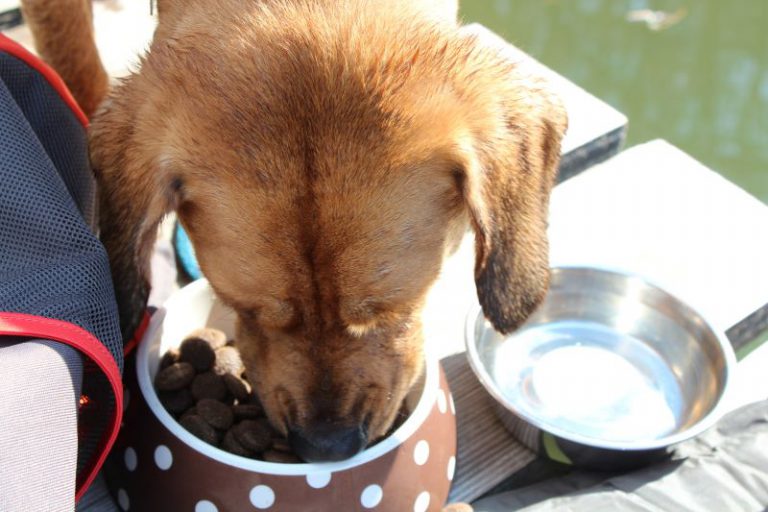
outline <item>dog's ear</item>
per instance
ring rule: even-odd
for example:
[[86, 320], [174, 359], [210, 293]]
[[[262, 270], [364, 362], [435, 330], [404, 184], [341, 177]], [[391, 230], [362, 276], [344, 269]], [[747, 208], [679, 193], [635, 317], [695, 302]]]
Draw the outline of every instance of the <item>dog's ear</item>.
[[99, 216], [100, 238], [108, 253], [120, 318], [121, 331], [126, 341], [132, 337], [145, 312], [150, 286], [150, 260], [160, 221], [174, 206], [181, 183], [177, 178], [168, 179], [164, 167], [155, 156], [145, 153], [147, 144], [140, 144], [135, 140], [136, 102], [132, 95], [123, 93], [118, 88], [102, 106], [91, 125], [90, 142], [91, 161], [99, 187]]
[[549, 267], [547, 229], [549, 196], [556, 177], [560, 156], [561, 141], [567, 126], [567, 116], [559, 99], [543, 81], [527, 75], [511, 65], [506, 67], [500, 80], [491, 79], [483, 95], [495, 98], [469, 139], [472, 147], [464, 153], [469, 155], [456, 173], [475, 235], [476, 251], [475, 276], [478, 297], [485, 315], [499, 332], [507, 333], [519, 327], [542, 301], [549, 286]]

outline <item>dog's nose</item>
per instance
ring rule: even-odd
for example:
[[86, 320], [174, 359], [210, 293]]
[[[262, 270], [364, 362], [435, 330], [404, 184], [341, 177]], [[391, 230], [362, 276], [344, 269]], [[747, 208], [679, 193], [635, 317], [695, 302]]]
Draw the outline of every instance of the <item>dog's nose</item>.
[[337, 426], [331, 423], [325, 423], [306, 429], [297, 429], [289, 431], [289, 441], [295, 453], [307, 462], [327, 462], [343, 460], [351, 457], [359, 452], [366, 446], [368, 439], [367, 430], [364, 425], [356, 425], [352, 427]]

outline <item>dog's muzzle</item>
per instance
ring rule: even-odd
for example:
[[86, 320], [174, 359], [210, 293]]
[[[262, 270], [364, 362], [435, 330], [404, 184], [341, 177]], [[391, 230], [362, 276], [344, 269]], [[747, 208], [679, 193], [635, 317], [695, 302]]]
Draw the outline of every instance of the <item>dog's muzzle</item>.
[[363, 450], [368, 442], [367, 427], [363, 424], [352, 426], [341, 426], [331, 423], [323, 423], [308, 429], [290, 429], [288, 439], [295, 453], [307, 462], [327, 462], [344, 460], [353, 456]]

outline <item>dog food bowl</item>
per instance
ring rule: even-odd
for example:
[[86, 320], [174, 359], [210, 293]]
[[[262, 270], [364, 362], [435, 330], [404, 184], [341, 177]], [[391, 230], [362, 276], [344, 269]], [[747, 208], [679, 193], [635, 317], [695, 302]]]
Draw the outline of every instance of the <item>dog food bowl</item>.
[[494, 397], [500, 418], [513, 434], [531, 449], [559, 461], [603, 470], [630, 469], [667, 456], [669, 447], [703, 432], [721, 416], [723, 398], [736, 362], [731, 345], [696, 312], [671, 295], [637, 277], [593, 268], [558, 268], [553, 270], [550, 290], [542, 305], [520, 329], [508, 337], [496, 332], [478, 309], [468, 313], [466, 339], [470, 364], [484, 387]]
[[453, 404], [445, 376], [437, 359], [427, 357], [423, 381], [409, 396], [411, 414], [393, 434], [348, 460], [334, 463], [282, 464], [259, 461], [234, 455], [203, 442], [186, 431], [162, 406], [153, 386], [161, 355], [180, 344], [184, 337], [194, 329], [206, 326], [222, 329], [231, 338], [234, 333], [234, 315], [217, 300], [207, 282], [201, 279], [181, 289], [154, 315], [136, 356], [135, 369], [126, 368], [126, 408], [123, 426], [107, 467], [108, 484], [119, 506], [125, 511], [226, 512], [266, 510], [285, 511], [440, 511], [447, 497], [455, 467], [456, 428]]

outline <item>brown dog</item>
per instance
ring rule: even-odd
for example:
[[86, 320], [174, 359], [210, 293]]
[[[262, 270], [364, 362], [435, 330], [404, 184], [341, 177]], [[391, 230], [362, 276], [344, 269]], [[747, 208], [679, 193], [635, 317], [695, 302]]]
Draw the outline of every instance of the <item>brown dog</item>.
[[[174, 209], [192, 239], [201, 267], [219, 297], [238, 313], [238, 342], [252, 381], [274, 426], [291, 436], [298, 453], [311, 461], [346, 458], [386, 432], [423, 365], [420, 310], [446, 256], [469, 224], [476, 236], [476, 285], [485, 314], [501, 332], [515, 329], [540, 302], [548, 286], [547, 208], [567, 119], [558, 100], [494, 51], [459, 33], [454, 2], [401, 0], [158, 0], [159, 26], [141, 69], [114, 87], [93, 118], [91, 133], [92, 162], [101, 188], [101, 236], [110, 256], [124, 334], [131, 334], [146, 303], [150, 254], [159, 221]], [[66, 60], [66, 44], [90, 49], [76, 54], [90, 60], [83, 66], [60, 67], [83, 105], [95, 105], [100, 89], [82, 85], [104, 75], [87, 29], [82, 39], [45, 46], [56, 37], [41, 38], [41, 53], [55, 63]], [[74, 4], [56, 17], [88, 12], [82, 0], [27, 1], [27, 13], [52, 5]], [[51, 24], [42, 16], [29, 16], [38, 37]]]

